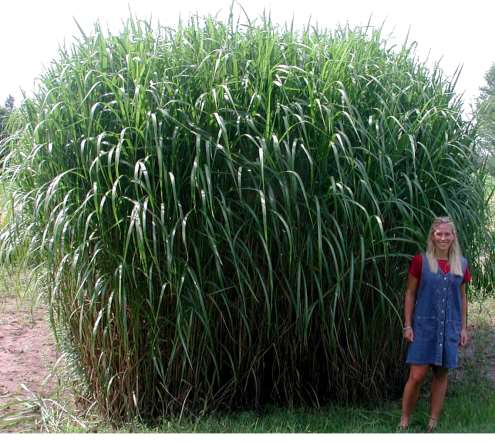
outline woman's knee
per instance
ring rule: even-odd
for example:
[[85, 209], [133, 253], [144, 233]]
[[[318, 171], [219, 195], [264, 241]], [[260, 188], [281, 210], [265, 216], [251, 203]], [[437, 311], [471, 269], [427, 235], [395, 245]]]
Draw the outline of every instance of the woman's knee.
[[416, 385], [420, 385], [425, 379], [428, 371], [428, 367], [425, 367], [421, 366], [417, 367], [411, 366], [409, 376], [409, 382], [410, 382]]

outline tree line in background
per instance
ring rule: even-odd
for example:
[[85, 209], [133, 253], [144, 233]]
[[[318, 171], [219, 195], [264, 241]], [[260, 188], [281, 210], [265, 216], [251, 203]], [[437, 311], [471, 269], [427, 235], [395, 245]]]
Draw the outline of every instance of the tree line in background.
[[[3, 165], [3, 160], [7, 152], [6, 149], [7, 149], [6, 144], [2, 143], [6, 138], [9, 132], [7, 125], [8, 118], [14, 110], [15, 100], [13, 96], [9, 95], [5, 101], [3, 106], [0, 104], [0, 161]], [[4, 170], [3, 169], [2, 165], [0, 165], [0, 171]]]
[[495, 115], [495, 62], [487, 72], [485, 76], [486, 85], [480, 88], [480, 95], [476, 104], [476, 113], [478, 125], [478, 131], [480, 150], [482, 154], [483, 160], [486, 160], [487, 170], [491, 176], [495, 176]]
[[0, 106], [0, 140], [2, 140], [5, 136], [7, 119], [13, 110], [14, 108], [15, 101], [13, 96], [9, 95], [5, 101], [4, 106]]

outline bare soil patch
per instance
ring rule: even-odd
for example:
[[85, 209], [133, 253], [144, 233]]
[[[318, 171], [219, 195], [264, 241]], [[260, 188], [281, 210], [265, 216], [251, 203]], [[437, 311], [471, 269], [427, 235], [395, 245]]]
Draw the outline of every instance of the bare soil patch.
[[[29, 306], [25, 306], [13, 297], [0, 298], [0, 422], [8, 416], [15, 412], [15, 401], [27, 399], [32, 395], [20, 386], [24, 384], [28, 390], [35, 394], [46, 397], [54, 390], [56, 382], [50, 376], [50, 372], [58, 357], [52, 332], [49, 327], [46, 308], [38, 307], [33, 309]], [[17, 431], [17, 427], [7, 427], [7, 431]]]

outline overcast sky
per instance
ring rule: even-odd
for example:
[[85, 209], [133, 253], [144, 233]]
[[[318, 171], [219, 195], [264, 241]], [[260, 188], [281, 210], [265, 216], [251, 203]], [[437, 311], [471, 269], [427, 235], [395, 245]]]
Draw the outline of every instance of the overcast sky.
[[[463, 65], [456, 92], [464, 94], [465, 110], [469, 108], [479, 94], [479, 89], [484, 83], [484, 76], [491, 64], [495, 62], [495, 18], [493, 0], [472, 0], [468, 1], [446, 0], [380, 0], [275, 0], [269, 1], [245, 0], [241, 3], [251, 19], [258, 17], [264, 9], [270, 10], [273, 21], [282, 24], [293, 19], [296, 26], [303, 26], [310, 18], [312, 23], [332, 29], [338, 24], [355, 26], [366, 25], [371, 20], [371, 24], [378, 26], [385, 22], [384, 35], [388, 41], [401, 45], [409, 29], [409, 40], [418, 42], [417, 53], [421, 60], [440, 61], [440, 65], [447, 76], [452, 76], [458, 66]], [[93, 23], [98, 19], [116, 33], [131, 10], [139, 18], [152, 18], [165, 25], [175, 25], [180, 17], [185, 20], [193, 13], [227, 15], [231, 0], [25, 0], [9, 0], [0, 2], [0, 105], [10, 93], [16, 98], [17, 104], [22, 99], [21, 88], [29, 93], [34, 87], [35, 78], [41, 73], [44, 66], [57, 56], [58, 45], [63, 42], [70, 43], [73, 37], [79, 35], [74, 17], [84, 29], [91, 31]]]

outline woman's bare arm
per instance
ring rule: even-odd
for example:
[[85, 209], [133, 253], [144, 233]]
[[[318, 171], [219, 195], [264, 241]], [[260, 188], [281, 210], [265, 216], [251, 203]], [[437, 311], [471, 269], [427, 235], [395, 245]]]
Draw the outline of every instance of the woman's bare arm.
[[468, 341], [467, 326], [467, 298], [465, 288], [465, 284], [462, 284], [460, 290], [461, 288], [461, 333], [460, 342], [461, 346], [465, 346]]
[[406, 288], [404, 304], [404, 328], [408, 328], [404, 330], [404, 337], [408, 342], [412, 342], [414, 339], [414, 333], [412, 329], [412, 320], [414, 309], [416, 297], [416, 293], [418, 285], [418, 279], [410, 274], [408, 274], [407, 286]]

